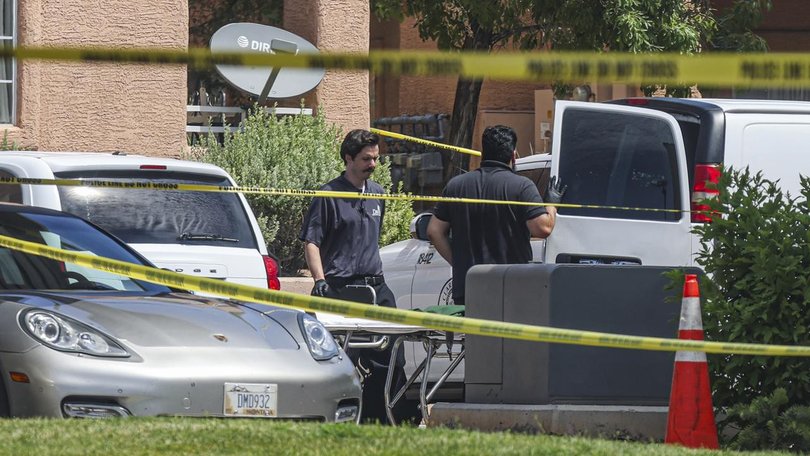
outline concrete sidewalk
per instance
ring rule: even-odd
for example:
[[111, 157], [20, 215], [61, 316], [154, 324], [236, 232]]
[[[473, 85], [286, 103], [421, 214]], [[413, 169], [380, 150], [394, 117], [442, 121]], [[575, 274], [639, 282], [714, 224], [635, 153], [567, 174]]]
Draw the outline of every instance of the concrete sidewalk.
[[666, 429], [668, 407], [636, 406], [559, 405], [476, 404], [439, 402], [431, 405], [428, 427], [440, 427], [461, 428], [485, 431], [509, 431], [566, 435], [585, 435], [594, 437], [621, 438], [629, 438], [635, 440], [663, 441]]
[[309, 295], [314, 284], [312, 277], [280, 277], [281, 290], [284, 291], [296, 293]]

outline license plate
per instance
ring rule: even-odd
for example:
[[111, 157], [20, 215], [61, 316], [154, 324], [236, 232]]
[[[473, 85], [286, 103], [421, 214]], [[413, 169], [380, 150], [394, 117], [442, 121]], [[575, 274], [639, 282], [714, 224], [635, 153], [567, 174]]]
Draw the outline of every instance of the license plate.
[[224, 383], [224, 415], [238, 417], [277, 417], [277, 384], [256, 384], [234, 383]]

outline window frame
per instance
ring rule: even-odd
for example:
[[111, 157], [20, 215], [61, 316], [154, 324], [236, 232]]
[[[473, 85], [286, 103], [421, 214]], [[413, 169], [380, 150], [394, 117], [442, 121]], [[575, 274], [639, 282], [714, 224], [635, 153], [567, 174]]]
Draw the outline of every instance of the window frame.
[[[9, 123], [0, 122], [0, 125], [8, 125], [13, 126], [17, 124], [18, 85], [17, 71], [17, 58], [11, 58], [11, 79], [0, 79], [0, 85], [9, 84], [11, 87], [10, 93], [11, 97], [9, 109]], [[16, 48], [18, 41], [18, 18], [17, 14], [18, 8], [18, 0], [8, 0], [11, 7], [11, 13], [12, 17], [11, 24], [11, 35], [0, 35], [0, 41], [11, 41], [11, 46]], [[0, 18], [1, 21], [5, 18]]]

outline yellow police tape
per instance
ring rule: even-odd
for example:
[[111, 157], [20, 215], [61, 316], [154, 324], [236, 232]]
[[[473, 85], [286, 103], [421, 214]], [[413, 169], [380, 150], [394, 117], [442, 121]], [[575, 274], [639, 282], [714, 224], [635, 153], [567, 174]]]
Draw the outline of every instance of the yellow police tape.
[[297, 54], [242, 52], [211, 52], [208, 48], [172, 49], [164, 48], [44, 47], [1, 47], [0, 57], [93, 62], [118, 62], [152, 64], [185, 64], [195, 68], [207, 68], [213, 65], [274, 66], [296, 68], [323, 68], [341, 70], [367, 70], [376, 74], [427, 76], [439, 75], [510, 80], [645, 84], [700, 84], [710, 86], [798, 87], [810, 85], [810, 53], [709, 53], [694, 55], [655, 53], [531, 52], [513, 53], [393, 51], [387, 50], [373, 50], [368, 53], [301, 53]]
[[810, 347], [713, 342], [646, 337], [564, 329], [450, 316], [388, 308], [235, 284], [213, 279], [202, 278], [91, 255], [67, 251], [44, 245], [0, 235], [0, 246], [108, 272], [173, 287], [215, 294], [241, 300], [318, 312], [324, 312], [409, 325], [445, 331], [531, 341], [616, 348], [661, 351], [698, 351], [710, 353], [780, 356], [810, 356]]
[[481, 157], [481, 152], [471, 149], [451, 145], [427, 140], [389, 131], [374, 128], [370, 128], [371, 132], [379, 135], [421, 144], [467, 154]]
[[573, 208], [600, 209], [679, 213], [686, 212], [712, 212], [710, 211], [692, 211], [688, 209], [669, 209], [561, 203], [545, 203], [453, 197], [432, 196], [405, 194], [389, 194], [318, 190], [290, 189], [259, 187], [223, 186], [196, 184], [159, 183], [152, 182], [63, 179], [29, 178], [18, 178], [0, 177], [0, 185], [50, 185], [92, 188], [106, 188], [140, 190], [188, 191], [274, 195], [279, 196], [324, 197], [354, 199], [373, 199], [482, 204], [530, 206], [549, 206]]

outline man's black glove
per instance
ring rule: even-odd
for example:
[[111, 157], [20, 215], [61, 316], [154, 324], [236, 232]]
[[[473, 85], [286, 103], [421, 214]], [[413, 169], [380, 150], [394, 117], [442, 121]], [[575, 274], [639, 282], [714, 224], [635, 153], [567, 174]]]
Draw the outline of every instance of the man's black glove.
[[545, 202], [549, 203], [556, 204], [560, 203], [567, 189], [567, 185], [563, 187], [561, 180], [557, 179], [557, 176], [553, 176], [549, 182], [544, 200]]
[[330, 292], [330, 288], [327, 282], [323, 279], [318, 279], [320, 280], [316, 280], [313, 288], [310, 295], [324, 297]]

